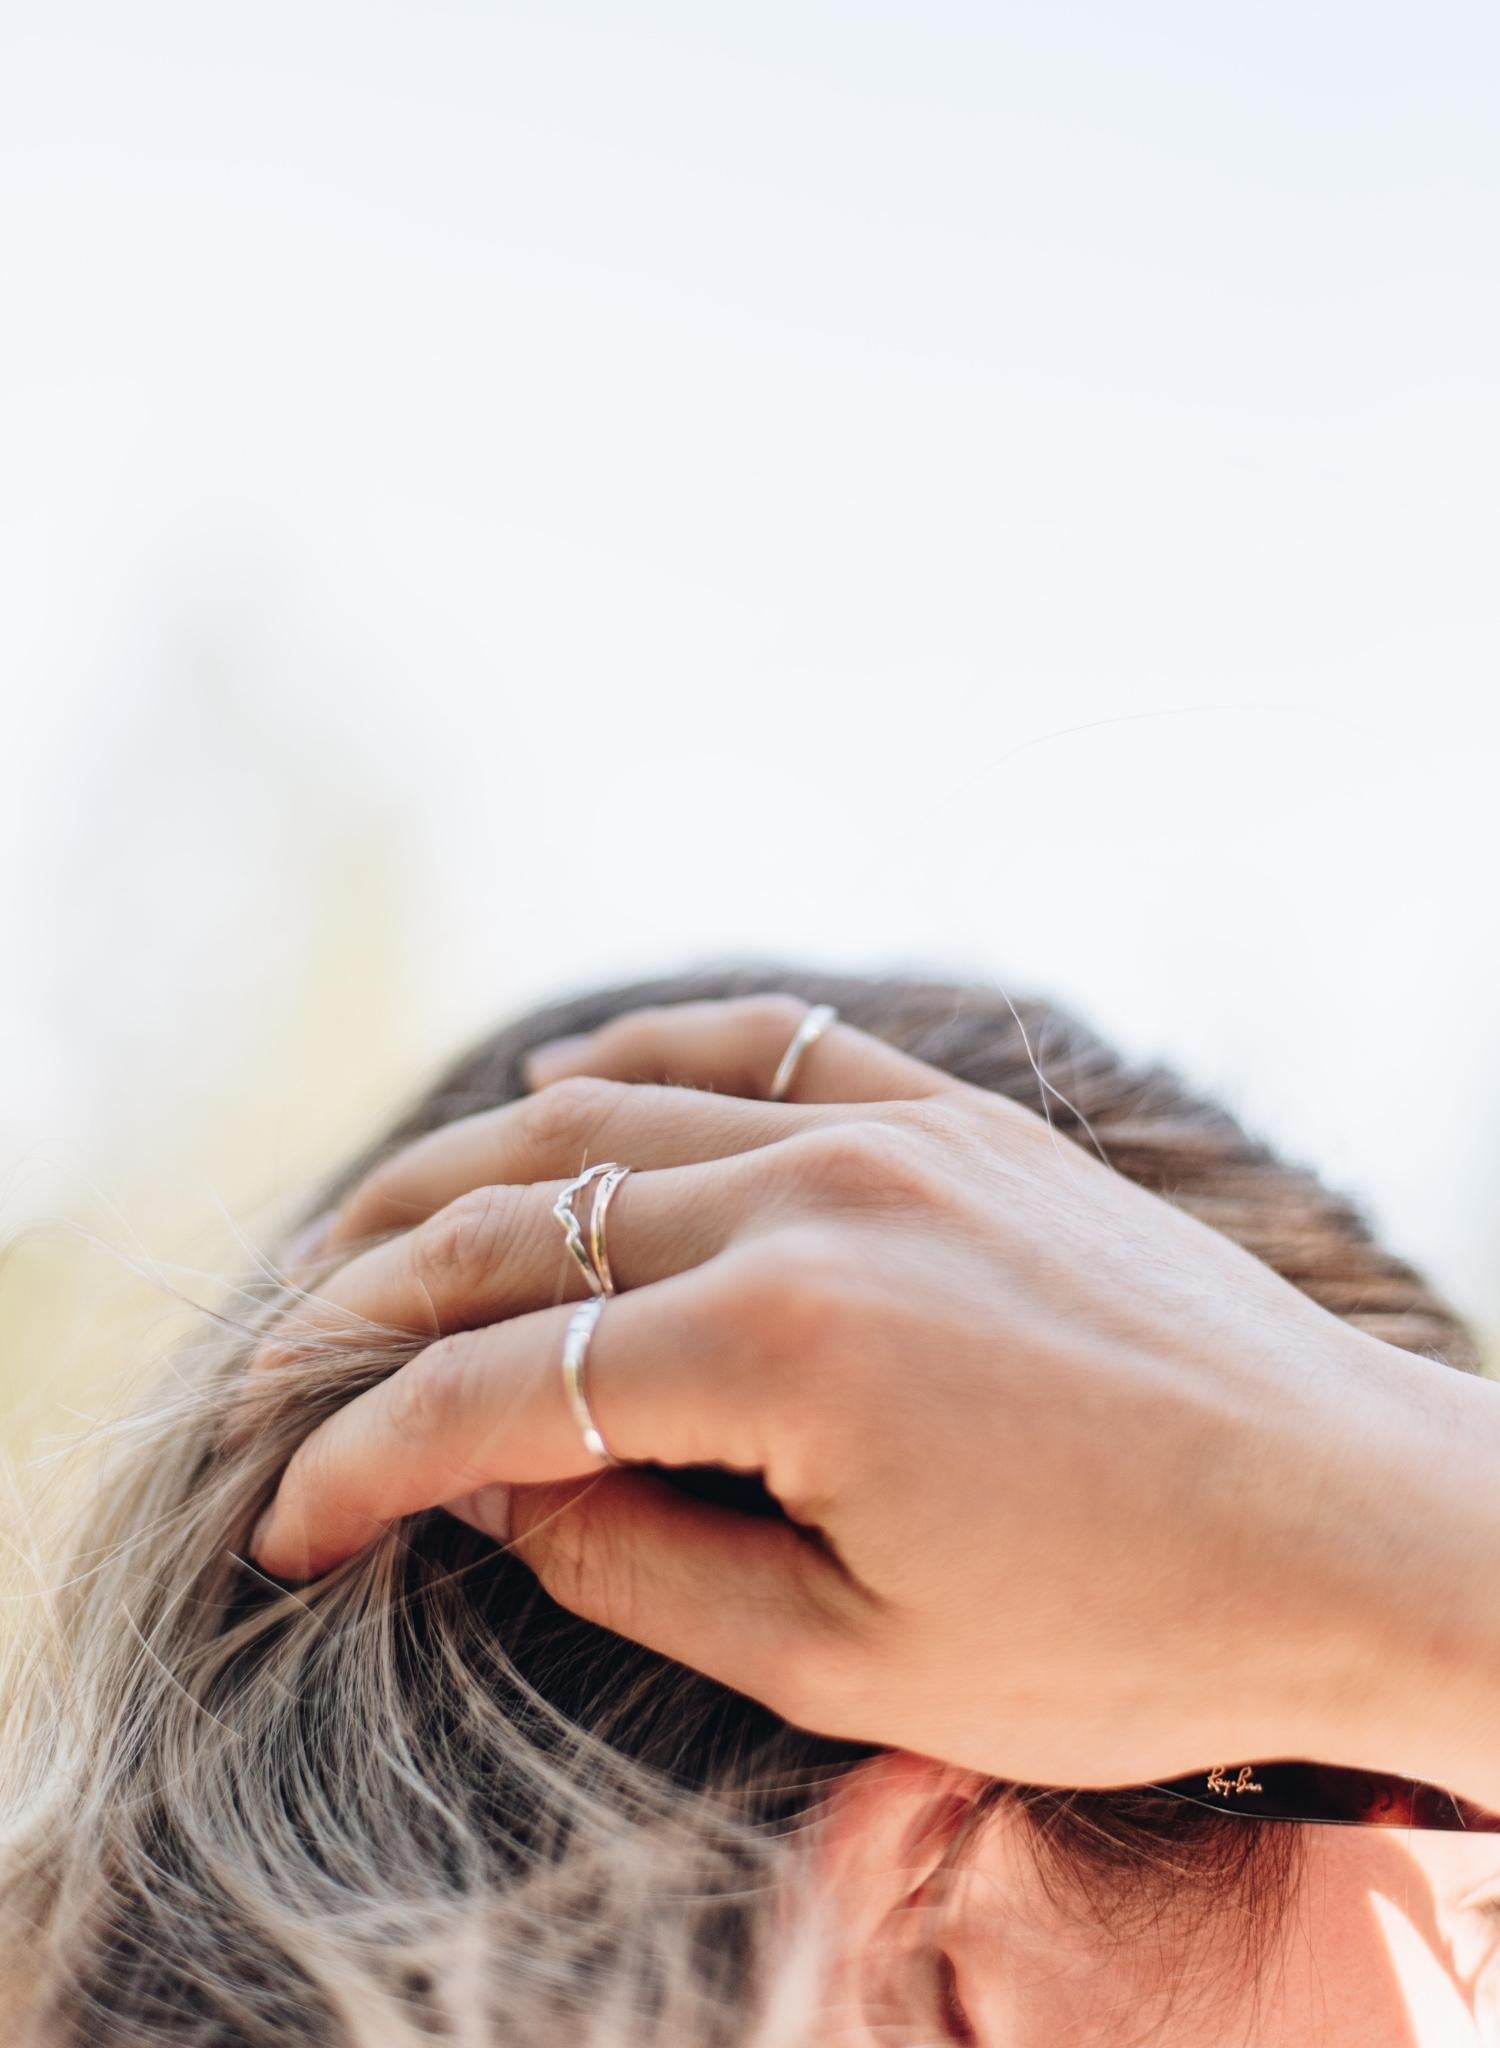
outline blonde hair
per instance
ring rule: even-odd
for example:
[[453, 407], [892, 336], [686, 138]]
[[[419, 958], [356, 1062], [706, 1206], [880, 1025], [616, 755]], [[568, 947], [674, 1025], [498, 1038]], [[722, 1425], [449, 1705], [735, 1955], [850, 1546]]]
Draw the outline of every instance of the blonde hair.
[[[289, 1295], [274, 1268], [242, 1287], [141, 1408], [113, 1429], [81, 1545], [9, 1638], [0, 1721], [0, 1934], [13, 1961], [0, 2012], [16, 2048], [424, 2048], [571, 2043], [787, 2046], [816, 2036], [820, 1930], [802, 1850], [824, 1789], [865, 1752], [805, 1735], [749, 1702], [565, 1613], [515, 1560], [442, 1513], [413, 1518], [315, 1587], [289, 1594], [242, 1563], [245, 1538], [291, 1449], [317, 1419], [410, 1357], [414, 1339], [325, 1346], [276, 1375], [247, 1429], [242, 1371], [251, 1342]], [[1026, 1102], [1123, 1171], [1236, 1238], [1328, 1308], [1393, 1343], [1464, 1366], [1472, 1361], [1463, 1327], [1408, 1267], [1378, 1247], [1353, 1209], [1159, 1070], [1134, 1071], [1060, 1011], [981, 988], [736, 967], [594, 992], [525, 1017], [480, 1045], [317, 1198], [316, 1208], [417, 1132], [524, 1093], [519, 1061], [528, 1046], [641, 1005], [775, 988], [838, 1004], [843, 1016], [970, 1081]], [[1113, 1917], [1175, 1901], [1268, 1924], [1292, 1872], [1293, 1831], [1228, 1820], [1145, 1793], [1077, 1794], [996, 1785], [1034, 1820], [1039, 1855]]]

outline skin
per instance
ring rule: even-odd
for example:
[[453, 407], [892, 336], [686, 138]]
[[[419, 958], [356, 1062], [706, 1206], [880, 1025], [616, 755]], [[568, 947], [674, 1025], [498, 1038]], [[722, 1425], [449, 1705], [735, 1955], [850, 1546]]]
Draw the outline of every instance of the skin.
[[911, 1756], [889, 1755], [854, 1770], [843, 1783], [817, 1836], [818, 1879], [838, 1919], [824, 2001], [827, 2048], [884, 2048], [889, 2042], [977, 2042], [1002, 2048], [1055, 2048], [1059, 2042], [1107, 2042], [1118, 2048], [1470, 2048], [1500, 2045], [1500, 1838], [1329, 1826], [1299, 1827], [1302, 1877], [1257, 1972], [1245, 1968], [1243, 1928], [1189, 1910], [1181, 1925], [1113, 1920], [1106, 1932], [1069, 1891], [1045, 1884], [1029, 1830], [1002, 1809], [945, 1879], [942, 1859], [970, 1788], [961, 1773]]
[[[433, 1337], [412, 1362], [313, 1431], [293, 1457], [251, 1546], [262, 1568], [289, 1579], [327, 1571], [398, 1516], [456, 1501], [509, 1535], [561, 1603], [760, 1699], [795, 1722], [1025, 1782], [1102, 1786], [1171, 1777], [1214, 1759], [1301, 1756], [1422, 1776], [1500, 1808], [1500, 1748], [1485, 1737], [1500, 1678], [1492, 1573], [1500, 1388], [1391, 1348], [1335, 1319], [1229, 1240], [1104, 1167], [1027, 1111], [836, 1023], [802, 1058], [790, 1103], [758, 1100], [805, 1008], [793, 999], [759, 998], [638, 1012], [532, 1060], [532, 1096], [431, 1132], [371, 1174], [333, 1218], [323, 1252], [345, 1260], [255, 1361], [261, 1371], [311, 1336], [375, 1322]], [[600, 1471], [567, 1406], [558, 1362], [571, 1302], [586, 1293], [551, 1211], [559, 1186], [582, 1159], [631, 1162], [609, 1212], [615, 1281], [587, 1361], [593, 1412], [622, 1469]], [[749, 1518], [689, 1499], [640, 1466], [718, 1464], [760, 1474], [788, 1519]]]
[[[842, 1918], [826, 2002], [837, 2042], [1130, 2040], [1193, 2048], [1240, 2038], [1295, 2048], [1455, 2048], [1500, 2037], [1486, 2000], [1500, 1838], [1305, 1827], [1306, 1872], [1275, 1954], [1252, 1984], [1151, 1928], [1124, 1951], [1051, 1898], [1013, 1825], [986, 1831], [962, 1881], [935, 1894], [943, 1835], [984, 1777], [1078, 1786], [1146, 1783], [1203, 1768], [1205, 1759], [1303, 1757], [1426, 1778], [1500, 1811], [1500, 1629], [1493, 1583], [1500, 1390], [1354, 1332], [1219, 1234], [1110, 1171], [1029, 1113], [838, 1023], [807, 1050], [787, 1103], [763, 1100], [804, 1005], [762, 997], [638, 1012], [533, 1056], [531, 1097], [427, 1134], [357, 1187], [323, 1231], [316, 1293], [276, 1330], [251, 1369], [268, 1372], [307, 1341], [377, 1324], [431, 1339], [412, 1361], [310, 1434], [251, 1541], [263, 1569], [296, 1580], [334, 1567], [399, 1516], [444, 1504], [515, 1546], [560, 1603], [758, 1698], [794, 1722], [897, 1752], [852, 1772], [816, 1835], [820, 1894]], [[608, 1216], [615, 1283], [587, 1358], [591, 1407], [620, 1467], [604, 1470], [583, 1444], [558, 1371], [565, 1325], [586, 1288], [551, 1213], [561, 1183], [590, 1160], [629, 1162]], [[649, 1469], [702, 1463], [758, 1473], [786, 1519], [748, 1518], [683, 1496]], [[941, 1903], [942, 1951], [919, 1933]], [[1185, 1978], [1218, 1998], [1166, 1998]]]

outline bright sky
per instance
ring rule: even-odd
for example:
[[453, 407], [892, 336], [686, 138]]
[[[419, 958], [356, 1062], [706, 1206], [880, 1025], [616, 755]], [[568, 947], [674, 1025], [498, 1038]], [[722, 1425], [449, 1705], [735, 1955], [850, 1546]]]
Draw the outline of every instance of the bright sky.
[[[0, 1204], [23, 1216], [174, 1135], [256, 1109], [236, 1170], [274, 1179], [298, 1105], [395, 1029], [410, 1069], [501, 1009], [561, 987], [743, 950], [882, 967], [951, 966], [1062, 994], [1129, 1046], [1172, 1055], [1274, 1137], [1372, 1199], [1390, 1236], [1500, 1328], [1500, 984], [1495, 929], [1500, 401], [1500, 16], [1490, 4], [946, 4], [765, 0], [754, 6], [265, 1], [255, 7], [17, 0], [0, 12], [0, 652], [5, 744], [0, 850]], [[299, 1022], [310, 959], [338, 957], [318, 1036]]]

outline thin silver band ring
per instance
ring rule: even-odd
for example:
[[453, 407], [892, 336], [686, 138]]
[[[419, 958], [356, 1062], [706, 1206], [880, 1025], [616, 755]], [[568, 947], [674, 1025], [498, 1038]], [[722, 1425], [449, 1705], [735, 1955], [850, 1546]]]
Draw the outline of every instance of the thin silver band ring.
[[562, 1356], [562, 1369], [566, 1398], [587, 1450], [608, 1466], [620, 1463], [609, 1450], [594, 1418], [586, 1392], [585, 1373], [589, 1343], [605, 1304], [605, 1297], [600, 1293], [576, 1304], [566, 1328]]
[[606, 1235], [606, 1217], [608, 1208], [619, 1185], [632, 1170], [628, 1165], [612, 1164], [600, 1180], [593, 1194], [589, 1222], [589, 1244], [592, 1263], [604, 1296], [613, 1295], [616, 1291], [608, 1253]]
[[837, 1019], [838, 1013], [835, 1007], [826, 1003], [813, 1006], [805, 1015], [784, 1052], [771, 1082], [767, 1097], [771, 1101], [781, 1101], [785, 1099], [801, 1059], [807, 1050]]

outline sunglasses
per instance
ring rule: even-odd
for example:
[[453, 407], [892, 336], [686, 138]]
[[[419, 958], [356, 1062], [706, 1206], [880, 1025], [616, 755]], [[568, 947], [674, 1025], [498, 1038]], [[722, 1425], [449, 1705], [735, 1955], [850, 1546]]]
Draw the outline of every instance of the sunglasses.
[[1149, 1787], [1215, 1811], [1272, 1821], [1500, 1833], [1500, 1816], [1430, 1784], [1368, 1771], [1296, 1762], [1221, 1766]]

